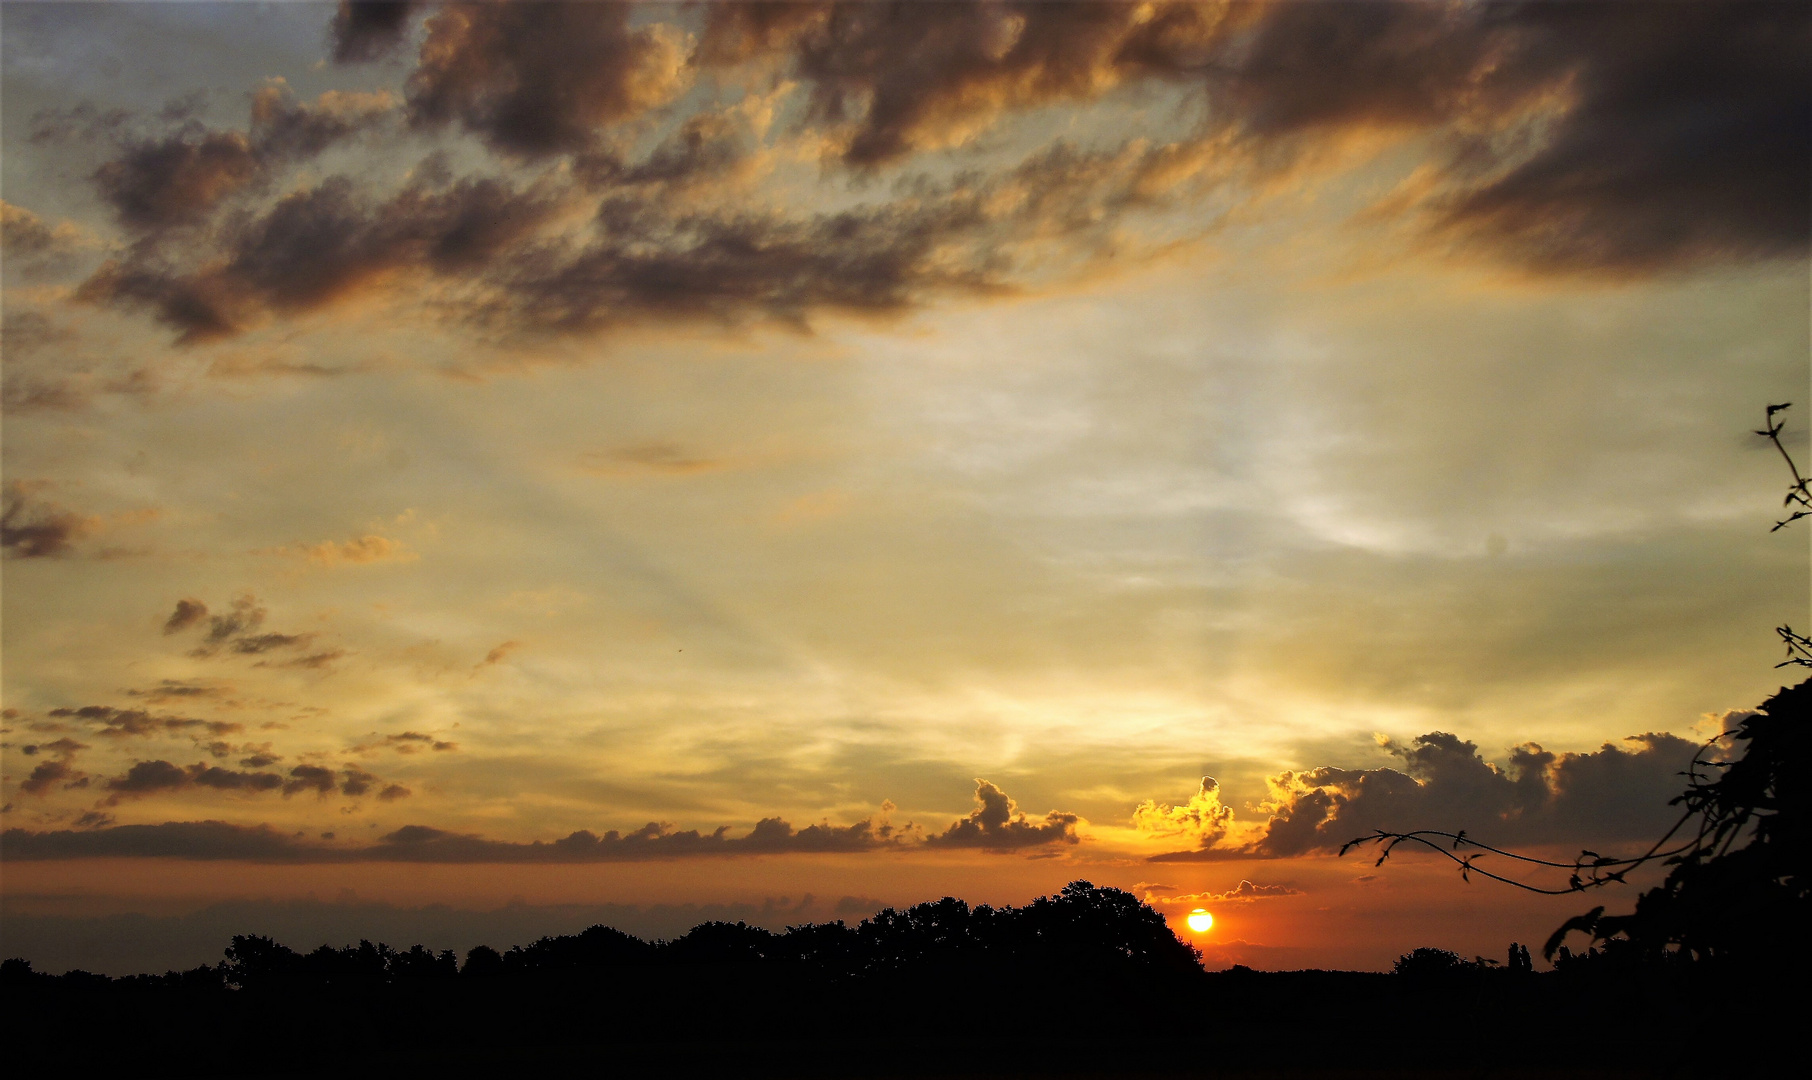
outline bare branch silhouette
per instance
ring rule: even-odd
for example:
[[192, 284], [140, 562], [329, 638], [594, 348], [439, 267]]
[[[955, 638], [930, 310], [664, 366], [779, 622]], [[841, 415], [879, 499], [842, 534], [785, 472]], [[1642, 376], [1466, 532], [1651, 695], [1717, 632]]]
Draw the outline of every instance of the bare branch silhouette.
[[1754, 433], [1768, 438], [1779, 452], [1789, 469], [1793, 479], [1783, 503], [1783, 507], [1798, 507], [1786, 518], [1777, 522], [1770, 531], [1777, 531], [1797, 520], [1812, 515], [1812, 479], [1802, 475], [1779, 437], [1785, 422], [1775, 420], [1775, 415], [1791, 407], [1791, 402], [1766, 406], [1765, 428]]
[[[1559, 896], [1625, 882], [1630, 873], [1652, 862], [1673, 867], [1664, 883], [1644, 893], [1632, 915], [1605, 916], [1603, 906], [1569, 920], [1551, 937], [1543, 953], [1551, 958], [1568, 932], [1582, 930], [1603, 942], [1621, 934], [1629, 944], [1651, 949], [1677, 948], [1703, 956], [1752, 946], [1735, 925], [1745, 920], [1715, 917], [1729, 895], [1765, 898], [1767, 904], [1804, 903], [1804, 889], [1792, 884], [1800, 872], [1790, 842], [1783, 847], [1777, 841], [1799, 829], [1798, 802], [1783, 795], [1801, 768], [1805, 739], [1800, 733], [1812, 681], [1780, 692], [1732, 728], [1705, 742], [1686, 771], [1687, 789], [1669, 804], [1685, 807], [1679, 820], [1649, 849], [1633, 857], [1615, 858], [1584, 850], [1569, 863], [1497, 848], [1468, 838], [1465, 831], [1420, 830], [1401, 832], [1383, 830], [1348, 841], [1338, 852], [1375, 844], [1381, 866], [1400, 843], [1410, 843], [1437, 852], [1457, 865], [1465, 882], [1474, 874], [1529, 892]], [[1755, 433], [1772, 441], [1794, 478], [1783, 503], [1794, 510], [1770, 532], [1812, 515], [1812, 479], [1802, 474], [1780, 438], [1785, 422], [1776, 418], [1790, 403], [1767, 405], [1764, 429]], [[1784, 625], [1776, 628], [1789, 656], [1775, 667], [1812, 667], [1812, 639]], [[1564, 887], [1550, 887], [1510, 875], [1511, 868], [1565, 870], [1569, 876]], [[1478, 864], [1491, 855], [1510, 863], [1500, 875]], [[1713, 754], [1725, 742], [1747, 744], [1739, 756]]]

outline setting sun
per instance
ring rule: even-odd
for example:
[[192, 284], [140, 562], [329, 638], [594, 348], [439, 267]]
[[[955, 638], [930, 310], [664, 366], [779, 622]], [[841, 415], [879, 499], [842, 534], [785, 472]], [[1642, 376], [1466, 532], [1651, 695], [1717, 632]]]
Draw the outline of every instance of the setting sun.
[[1198, 933], [1204, 933], [1212, 928], [1214, 921], [1212, 914], [1201, 908], [1196, 908], [1186, 918], [1187, 924], [1192, 931]]

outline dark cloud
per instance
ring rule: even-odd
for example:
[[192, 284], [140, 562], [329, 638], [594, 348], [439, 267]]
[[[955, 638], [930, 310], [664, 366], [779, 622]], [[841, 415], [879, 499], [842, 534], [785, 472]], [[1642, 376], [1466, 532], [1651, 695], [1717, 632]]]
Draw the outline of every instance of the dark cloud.
[[[1812, 10], [1801, 4], [1694, 4], [1655, 5], [1529, 5], [1517, 14], [1529, 24], [1532, 54], [1565, 55], [1572, 61], [1566, 74], [1575, 99], [1533, 154], [1501, 165], [1431, 203], [1438, 230], [1460, 242], [1486, 243], [1535, 271], [1643, 274], [1689, 266], [1806, 257], [1812, 238], [1812, 204], [1806, 190], [1812, 164]], [[1531, 59], [1527, 65], [1540, 73], [1545, 63]]]
[[218, 721], [171, 715], [155, 715], [144, 709], [121, 709], [109, 706], [84, 706], [75, 708], [58, 708], [50, 710], [49, 716], [80, 719], [96, 726], [96, 733], [102, 736], [116, 738], [180, 735], [198, 737], [204, 733], [215, 738], [243, 731], [243, 725], [236, 722]]
[[1711, 263], [1804, 257], [1812, 230], [1804, 180], [1812, 168], [1812, 17], [1803, 4], [1382, 4], [1089, 5], [992, 3], [719, 5], [709, 8], [696, 59], [709, 67], [776, 57], [810, 88], [813, 119], [844, 135], [843, 160], [860, 167], [899, 161], [914, 151], [968, 141], [1006, 113], [1056, 102], [1091, 100], [1133, 81], [1199, 85], [1209, 109], [1209, 131], [1226, 132], [1261, 161], [1287, 162], [1311, 140], [1351, 128], [1429, 131], [1445, 138], [1447, 157], [1422, 207], [1437, 239], [1487, 250], [1538, 272], [1644, 273]]
[[295, 767], [290, 771], [288, 780], [283, 783], [283, 793], [286, 797], [302, 791], [314, 790], [320, 797], [334, 792], [337, 783], [333, 769], [315, 765], [303, 764]]
[[1445, 732], [1430, 732], [1405, 745], [1387, 743], [1385, 748], [1403, 762], [1402, 767], [1352, 770], [1329, 767], [1287, 772], [1269, 779], [1273, 797], [1263, 805], [1269, 816], [1261, 836], [1243, 848], [1208, 848], [1155, 857], [1160, 861], [1241, 856], [1282, 857], [1336, 849], [1346, 842], [1377, 830], [1402, 831], [1419, 829], [1464, 830], [1479, 842], [1496, 845], [1603, 844], [1654, 839], [1672, 824], [1678, 810], [1667, 804], [1682, 786], [1681, 772], [1693, 761], [1698, 745], [1668, 734], [1642, 734], [1588, 753], [1553, 753], [1531, 743], [1511, 749], [1506, 768], [1484, 761], [1475, 744]]
[[107, 780], [105, 787], [121, 796], [135, 796], [188, 787], [192, 779], [186, 770], [167, 761], [157, 760], [136, 762], [125, 775]]
[[341, 793], [353, 797], [365, 795], [373, 786], [382, 783], [377, 776], [355, 766], [347, 766], [342, 770]]
[[102, 165], [92, 176], [98, 190], [126, 227], [146, 231], [196, 223], [223, 200], [261, 177], [258, 161], [246, 134], [187, 129], [164, 138], [138, 140], [127, 145], [120, 157]]
[[[125, 797], [135, 797], [195, 787], [252, 793], [280, 790], [285, 797], [311, 790], [324, 797], [337, 791], [349, 797], [364, 796], [384, 783], [378, 776], [353, 765], [337, 771], [328, 767], [305, 764], [294, 767], [286, 777], [275, 772], [235, 770], [200, 762], [182, 768], [163, 760], [137, 762], [122, 776], [109, 779], [104, 786], [115, 794], [108, 799], [110, 806]], [[255, 755], [242, 763], [254, 769], [277, 760], [272, 755]], [[407, 791], [392, 785], [379, 791], [379, 798], [394, 799], [402, 796], [384, 794], [394, 788], [406, 795]]]
[[282, 778], [276, 774], [263, 772], [239, 772], [199, 762], [183, 768], [161, 759], [134, 763], [125, 775], [108, 779], [104, 786], [112, 793], [107, 800], [107, 805], [116, 805], [125, 798], [133, 798], [196, 787], [253, 793], [272, 790], [283, 784]]
[[179, 599], [171, 614], [163, 623], [163, 634], [169, 635], [179, 632], [199, 623], [208, 616], [208, 608], [202, 601], [194, 599]]
[[341, 0], [329, 28], [332, 58], [339, 63], [367, 62], [384, 58], [396, 50], [406, 39], [412, 14], [426, 5], [416, 0]]
[[33, 487], [19, 481], [8, 481], [0, 495], [0, 549], [8, 558], [42, 558], [63, 556], [72, 553], [76, 541], [98, 529], [101, 523], [98, 518], [78, 514], [55, 505], [35, 501]]
[[26, 780], [20, 783], [20, 790], [27, 794], [41, 796], [47, 794], [51, 788], [60, 784], [69, 784], [80, 780], [84, 775], [75, 769], [69, 756], [64, 758], [42, 761], [36, 765]]
[[250, 125], [246, 131], [213, 130], [189, 118], [168, 130], [152, 135], [119, 136], [120, 156], [102, 164], [91, 177], [99, 193], [113, 208], [122, 225], [138, 233], [152, 235], [204, 223], [210, 214], [234, 195], [263, 186], [280, 167], [313, 156], [377, 122], [391, 106], [384, 96], [329, 92], [310, 105], [300, 104], [282, 82], [271, 82], [253, 93]]
[[379, 792], [378, 797], [381, 801], [389, 802], [408, 797], [412, 795], [412, 790], [399, 784], [389, 784]]
[[418, 65], [407, 81], [407, 104], [410, 123], [426, 129], [456, 123], [505, 153], [533, 157], [587, 149], [606, 125], [635, 117], [672, 99], [683, 88], [685, 69], [680, 34], [662, 25], [631, 26], [631, 3], [447, 4], [429, 19]]
[[1047, 813], [1042, 821], [1033, 822], [1017, 809], [1017, 803], [989, 781], [976, 779], [975, 810], [966, 817], [953, 822], [943, 833], [929, 837], [927, 842], [944, 846], [978, 848], [1003, 851], [1036, 847], [1054, 843], [1075, 844], [1078, 840], [1075, 828], [1079, 819], [1076, 814], [1053, 811]]
[[1483, 251], [1539, 273], [1644, 274], [1695, 266], [1805, 256], [1812, 226], [1804, 179], [1812, 167], [1812, 15], [1804, 5], [1763, 3], [1624, 4], [1281, 4], [1256, 10], [1237, 33], [1216, 42], [1203, 69], [1211, 102], [1248, 145], [1263, 146], [1345, 128], [1392, 128], [1439, 132], [1448, 155], [1425, 190], [1382, 205], [1389, 213], [1416, 210], [1436, 239], [1473, 256]]
[[77, 292], [80, 300], [150, 307], [159, 320], [179, 330], [179, 342], [196, 343], [230, 336], [273, 314], [295, 315], [321, 308], [387, 276], [409, 270], [448, 277], [477, 274], [504, 251], [524, 240], [551, 216], [557, 205], [541, 187], [520, 191], [497, 179], [468, 180], [440, 189], [413, 184], [383, 205], [369, 206], [349, 179], [337, 177], [280, 199], [265, 215], [240, 221], [222, 237], [223, 260], [187, 274], [150, 255], [106, 263]]

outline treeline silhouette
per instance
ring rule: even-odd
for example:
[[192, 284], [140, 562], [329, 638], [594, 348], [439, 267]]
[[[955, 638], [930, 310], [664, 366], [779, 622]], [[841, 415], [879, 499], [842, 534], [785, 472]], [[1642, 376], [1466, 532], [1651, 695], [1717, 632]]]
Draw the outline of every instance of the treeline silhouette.
[[[1503, 1031], [1545, 1032], [1542, 1051], [1503, 1065], [1498, 1074], [1539, 1074], [1590, 1048], [1604, 1026], [1686, 1023], [1699, 1015], [1707, 983], [1690, 969], [1633, 981], [1583, 955], [1551, 972], [1535, 972], [1527, 948], [1512, 943], [1503, 964], [1424, 948], [1402, 957], [1394, 973], [1204, 971], [1197, 950], [1179, 940], [1158, 913], [1125, 891], [1078, 881], [1021, 907], [972, 906], [954, 898], [879, 913], [857, 925], [812, 923], [778, 933], [740, 923], [708, 922], [671, 941], [647, 942], [604, 925], [499, 951], [482, 945], [465, 954], [371, 943], [297, 951], [263, 936], [235, 936], [220, 963], [182, 972], [112, 978], [77, 971], [54, 977], [13, 958], [0, 969], [11, 1064], [60, 1068], [77, 1045], [87, 1066], [152, 1075], [285, 1075], [328, 1071], [393, 1075], [525, 1074], [568, 1068], [802, 1076], [1299, 1074], [1444, 1071], [1470, 1046], [1482, 1019]], [[1416, 1016], [1416, 1038], [1376, 1042], [1380, 1017]]]

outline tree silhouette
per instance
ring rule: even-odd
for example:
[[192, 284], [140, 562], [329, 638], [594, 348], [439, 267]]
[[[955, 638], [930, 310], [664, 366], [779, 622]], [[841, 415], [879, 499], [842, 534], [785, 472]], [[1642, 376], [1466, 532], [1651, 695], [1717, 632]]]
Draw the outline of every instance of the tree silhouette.
[[[1479, 843], [1460, 831], [1379, 832], [1344, 843], [1339, 853], [1370, 844], [1379, 847], [1378, 866], [1403, 842], [1431, 849], [1458, 863], [1464, 881], [1475, 874], [1531, 892], [1560, 896], [1622, 882], [1637, 868], [1657, 862], [1672, 868], [1662, 883], [1640, 894], [1632, 914], [1606, 916], [1603, 905], [1567, 921], [1547, 940], [1543, 956], [1553, 959], [1569, 933], [1582, 930], [1615, 961], [1645, 965], [1676, 958], [1744, 966], [1762, 964], [1786, 955], [1807, 957], [1812, 903], [1806, 769], [1812, 762], [1807, 713], [1812, 706], [1812, 679], [1779, 691], [1734, 727], [1706, 742], [1684, 775], [1689, 786], [1669, 804], [1684, 807], [1681, 816], [1662, 838], [1637, 857], [1615, 858], [1585, 849], [1571, 863], [1548, 860]], [[1763, 435], [1778, 449], [1793, 478], [1783, 505], [1794, 509], [1772, 532], [1812, 514], [1812, 490], [1780, 439], [1788, 403], [1767, 406]], [[1545, 887], [1482, 867], [1477, 860], [1493, 855], [1521, 866], [1569, 870], [1565, 887]], [[1785, 624], [1776, 630], [1787, 646], [1787, 658], [1775, 667], [1812, 666], [1812, 641]], [[1731, 760], [1715, 760], [1714, 750], [1727, 743], [1742, 750]]]

